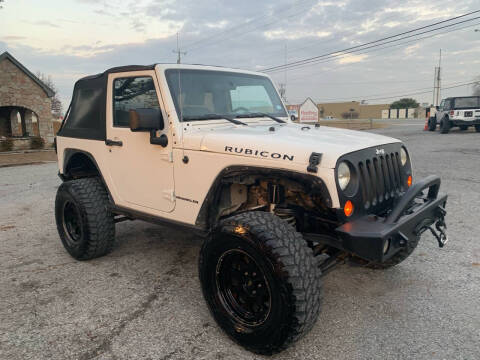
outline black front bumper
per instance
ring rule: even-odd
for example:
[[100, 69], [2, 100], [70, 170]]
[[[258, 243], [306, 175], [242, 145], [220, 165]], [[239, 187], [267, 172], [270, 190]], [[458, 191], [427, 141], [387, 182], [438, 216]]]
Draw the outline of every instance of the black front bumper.
[[[439, 195], [440, 178], [436, 176], [429, 176], [413, 185], [404, 193], [388, 216], [384, 218], [373, 215], [367, 215], [342, 225], [336, 229], [342, 244], [342, 248], [364, 259], [377, 262], [385, 261], [407, 245], [409, 241], [418, 237], [435, 223], [443, 223], [447, 198], [446, 194]], [[423, 195], [424, 189], [428, 189], [427, 196]]]

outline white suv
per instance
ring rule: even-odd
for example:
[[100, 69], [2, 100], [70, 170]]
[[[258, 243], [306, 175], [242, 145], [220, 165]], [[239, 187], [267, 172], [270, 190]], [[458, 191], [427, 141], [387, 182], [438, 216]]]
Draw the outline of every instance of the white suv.
[[429, 119], [428, 127], [430, 131], [435, 131], [437, 124], [439, 125], [441, 134], [445, 134], [448, 133], [452, 127], [458, 126], [461, 130], [466, 130], [473, 125], [476, 131], [480, 132], [480, 96], [470, 96], [468, 97], [455, 97], [443, 99], [435, 115]]
[[264, 74], [218, 67], [156, 64], [149, 66], [118, 67], [76, 81], [70, 107], [56, 139], [59, 173], [63, 182], [58, 191], [55, 204], [55, 215], [60, 238], [67, 251], [76, 259], [86, 260], [105, 255], [113, 249], [116, 222], [136, 219], [179, 226], [203, 239], [199, 260], [200, 279], [204, 296], [213, 316], [226, 333], [244, 347], [259, 354], [271, 354], [284, 349], [312, 327], [321, 307], [321, 276], [335, 265], [350, 260], [373, 268], [384, 269], [400, 263], [413, 252], [423, 232], [429, 228], [436, 236], [441, 247], [446, 241], [444, 217], [447, 195], [439, 195], [440, 179], [434, 175], [413, 183], [413, 172], [408, 150], [399, 140], [363, 132], [293, 123], [270, 78]]

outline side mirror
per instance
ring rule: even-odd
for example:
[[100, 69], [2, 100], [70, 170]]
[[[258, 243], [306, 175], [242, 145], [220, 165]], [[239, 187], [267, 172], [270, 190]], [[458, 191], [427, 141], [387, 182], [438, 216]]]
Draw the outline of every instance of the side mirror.
[[149, 132], [153, 130], [164, 130], [164, 123], [162, 114], [160, 109], [148, 109], [146, 108], [144, 109], [129, 110], [129, 122], [131, 131], [136, 132]]

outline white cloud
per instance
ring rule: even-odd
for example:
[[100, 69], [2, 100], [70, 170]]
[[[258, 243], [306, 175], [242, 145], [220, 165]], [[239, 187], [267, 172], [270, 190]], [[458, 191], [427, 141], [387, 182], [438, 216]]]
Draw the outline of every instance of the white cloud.
[[337, 63], [340, 64], [346, 64], [362, 62], [364, 60], [369, 56], [365, 54], [346, 54], [342, 56], [341, 56], [339, 60], [337, 60]]
[[211, 22], [205, 24], [208, 28], [215, 29], [221, 29], [226, 27], [229, 23], [229, 22], [225, 20], [221, 20], [223, 21], [215, 22], [216, 23]]
[[404, 51], [407, 56], [409, 56], [417, 52], [418, 49], [420, 49], [420, 44], [416, 44], [406, 47]]
[[295, 40], [305, 38], [322, 38], [330, 36], [332, 32], [322, 31], [294, 31], [290, 30], [290, 31], [281, 29], [283, 30], [273, 30], [264, 32], [265, 37], [272, 40], [276, 39], [280, 39]]

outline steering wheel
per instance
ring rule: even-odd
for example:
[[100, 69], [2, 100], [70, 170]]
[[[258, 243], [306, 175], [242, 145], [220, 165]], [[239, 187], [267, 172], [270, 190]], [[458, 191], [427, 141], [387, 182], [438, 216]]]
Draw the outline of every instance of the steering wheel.
[[232, 110], [234, 112], [241, 111], [248, 112], [246, 113], [250, 112], [249, 109], [248, 109], [244, 107], [239, 107], [237, 108], [236, 108]]

